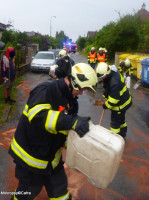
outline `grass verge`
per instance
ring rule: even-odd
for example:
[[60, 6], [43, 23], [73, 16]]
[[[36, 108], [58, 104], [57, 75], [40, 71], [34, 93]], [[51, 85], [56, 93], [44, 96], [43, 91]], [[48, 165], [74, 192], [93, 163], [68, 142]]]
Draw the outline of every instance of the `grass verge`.
[[[0, 124], [4, 124], [5, 122], [1, 120], [1, 119], [3, 115], [7, 109], [7, 108], [9, 105], [10, 104], [6, 104], [4, 98], [4, 87], [2, 83], [0, 86]], [[21, 82], [23, 80], [23, 76], [18, 76], [20, 77], [16, 78], [15, 82], [12, 88], [11, 94], [11, 98], [14, 99], [15, 99], [17, 91], [17, 87]], [[11, 117], [16, 108], [16, 104], [14, 104], [13, 106], [12, 104], [11, 111], [9, 117]]]

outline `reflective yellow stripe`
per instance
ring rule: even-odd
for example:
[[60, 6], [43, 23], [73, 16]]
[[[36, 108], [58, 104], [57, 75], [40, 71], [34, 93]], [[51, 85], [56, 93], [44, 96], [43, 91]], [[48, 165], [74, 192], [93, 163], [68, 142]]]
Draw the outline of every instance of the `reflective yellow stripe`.
[[120, 132], [120, 128], [116, 129], [115, 129], [111, 127], [110, 126], [110, 130], [114, 133], [119, 133]]
[[127, 92], [127, 87], [126, 84], [120, 92], [120, 96], [122, 96], [123, 95], [126, 90]]
[[14, 194], [13, 199], [14, 200], [18, 200], [15, 196]]
[[67, 143], [68, 139], [67, 138], [64, 144], [65, 149], [67, 147]]
[[65, 135], [68, 135], [68, 131], [57, 131]]
[[56, 128], [57, 119], [58, 119], [60, 113], [61, 112], [57, 111], [50, 110], [48, 113], [47, 118], [45, 124], [45, 128], [48, 132], [56, 134], [57, 133]]
[[120, 128], [124, 128], [127, 127], [127, 123], [125, 121], [125, 123], [120, 125]]
[[108, 108], [115, 111], [119, 111], [119, 107], [114, 107], [109, 104], [108, 105], [108, 101], [106, 101], [105, 104], [107, 107]]
[[117, 104], [120, 100], [115, 99], [110, 96], [108, 96], [108, 101], [112, 103]]
[[120, 106], [120, 109], [122, 109], [131, 103], [131, 95], [130, 97], [124, 104]]
[[69, 190], [66, 194], [60, 197], [54, 198], [48, 198], [51, 200], [68, 200], [70, 196]]
[[46, 109], [50, 109], [51, 107], [51, 105], [49, 104], [39, 104], [33, 107], [34, 108], [29, 109], [28, 114], [28, 118], [30, 122], [31, 122], [31, 121], [36, 114], [42, 110]]
[[121, 81], [122, 82], [124, 83], [124, 78], [120, 73]]
[[28, 107], [29, 107], [26, 103], [24, 110], [23, 109], [23, 113], [27, 118], [28, 116]]
[[45, 169], [47, 167], [48, 163], [48, 161], [37, 159], [28, 154], [16, 141], [14, 137], [13, 136], [13, 140], [11, 144], [11, 148], [16, 155], [20, 158], [27, 164], [30, 166], [41, 169]]
[[53, 169], [58, 165], [62, 154], [62, 150], [60, 149], [56, 152], [55, 157], [52, 162], [52, 165]]

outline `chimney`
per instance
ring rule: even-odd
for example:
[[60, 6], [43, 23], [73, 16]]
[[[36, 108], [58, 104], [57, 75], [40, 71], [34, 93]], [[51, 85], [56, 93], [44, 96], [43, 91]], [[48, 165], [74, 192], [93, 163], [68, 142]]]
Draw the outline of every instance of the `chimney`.
[[143, 3], [142, 8], [143, 9], [147, 8], [146, 7], [145, 3]]

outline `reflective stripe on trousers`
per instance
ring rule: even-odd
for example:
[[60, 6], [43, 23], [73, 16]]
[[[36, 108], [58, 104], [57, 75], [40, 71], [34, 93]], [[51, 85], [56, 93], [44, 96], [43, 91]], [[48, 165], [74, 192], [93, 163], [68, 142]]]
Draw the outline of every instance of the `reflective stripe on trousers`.
[[68, 200], [70, 196], [69, 190], [66, 194], [60, 197], [54, 198], [49, 198], [49, 200]]

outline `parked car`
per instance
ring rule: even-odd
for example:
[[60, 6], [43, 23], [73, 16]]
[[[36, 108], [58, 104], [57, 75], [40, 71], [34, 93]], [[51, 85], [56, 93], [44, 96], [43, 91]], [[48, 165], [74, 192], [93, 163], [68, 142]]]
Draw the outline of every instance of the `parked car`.
[[50, 69], [50, 67], [56, 63], [56, 58], [54, 52], [46, 51], [39, 51], [35, 56], [32, 61], [30, 65], [31, 69], [31, 71], [36, 71], [45, 72], [49, 73]]

